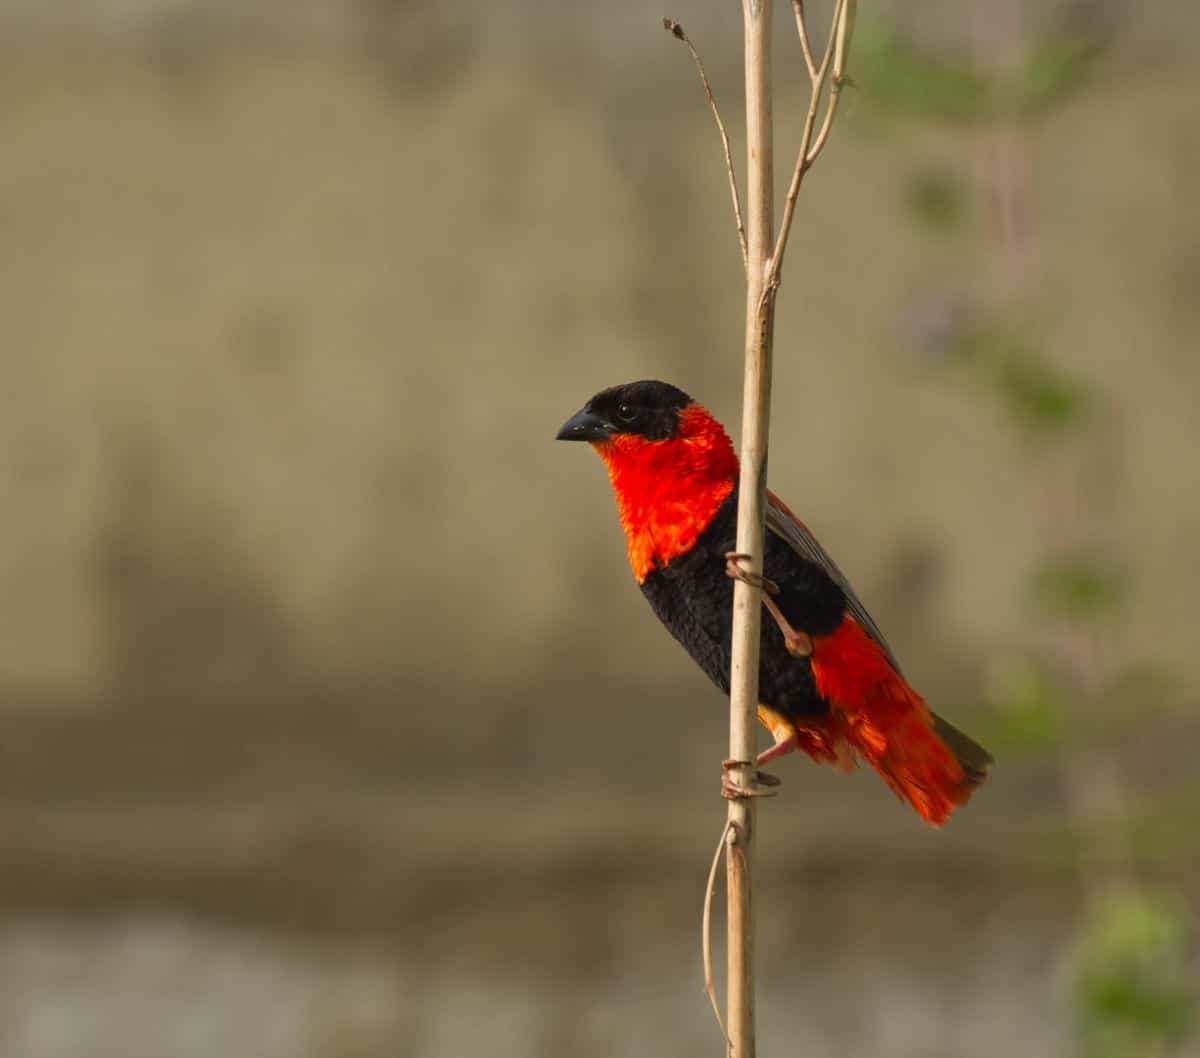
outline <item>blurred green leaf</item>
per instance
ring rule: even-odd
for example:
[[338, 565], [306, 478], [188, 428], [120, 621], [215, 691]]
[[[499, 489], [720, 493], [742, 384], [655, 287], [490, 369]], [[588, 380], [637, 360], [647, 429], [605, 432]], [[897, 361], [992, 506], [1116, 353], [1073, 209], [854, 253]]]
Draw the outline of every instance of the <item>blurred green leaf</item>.
[[909, 210], [916, 221], [928, 229], [947, 234], [960, 225], [965, 211], [965, 191], [961, 181], [955, 174], [943, 169], [926, 169], [913, 176], [906, 186], [906, 197]]
[[860, 28], [857, 35], [852, 71], [866, 98], [878, 113], [890, 118], [915, 117], [948, 120], [975, 120], [993, 110], [991, 85], [972, 66], [968, 60], [922, 53], [900, 31], [876, 24]]
[[1013, 86], [1011, 107], [1018, 112], [1028, 115], [1039, 114], [1083, 86], [1102, 50], [1098, 36], [1075, 33], [1061, 33], [1044, 37], [1027, 53], [1018, 79]]
[[1042, 358], [1023, 351], [1015, 351], [997, 364], [996, 381], [1010, 408], [1016, 416], [1034, 427], [1043, 428], [1067, 426], [1077, 420], [1085, 405], [1085, 393], [1083, 387], [1056, 370]]
[[1111, 611], [1120, 603], [1121, 591], [1118, 577], [1100, 561], [1081, 556], [1046, 560], [1034, 574], [1034, 587], [1039, 603], [1049, 612], [1057, 616], [1075, 619], [1091, 618]]
[[1193, 1020], [1197, 995], [1189, 970], [1191, 940], [1187, 912], [1174, 900], [1146, 890], [1117, 892], [1095, 906], [1083, 928], [1079, 949], [1076, 985], [1083, 1053], [1089, 1058], [1128, 1058], [1161, 1053], [1165, 1044], [1180, 1039]]
[[978, 366], [1003, 397], [1012, 414], [1025, 426], [1043, 433], [1059, 431], [1076, 423], [1086, 408], [1087, 394], [1084, 385], [1062, 373], [1037, 349], [1030, 337], [1003, 321], [994, 320], [961, 334], [956, 349], [959, 357]]
[[[1096, 818], [1085, 819], [1071, 814], [1059, 815], [1035, 823], [1029, 828], [1030, 852], [1038, 861], [1057, 869], [1075, 871], [1083, 863], [1091, 864], [1091, 869], [1109, 867], [1119, 872], [1128, 871], [1131, 853], [1139, 869], [1154, 869], [1175, 874], [1195, 871], [1200, 865], [1200, 829], [1195, 825], [1200, 816], [1200, 777], [1171, 784], [1165, 790], [1155, 793], [1139, 790], [1124, 807]], [[1080, 732], [1072, 731], [1072, 741], [1079, 740]]]
[[1015, 660], [992, 674], [988, 695], [991, 708], [985, 724], [988, 729], [986, 742], [996, 751], [1008, 754], [1037, 751], [1054, 747], [1061, 742], [1064, 731], [1065, 704], [1059, 688], [1047, 670], [1028, 657]]
[[1073, 30], [1051, 32], [1030, 46], [1014, 72], [1004, 75], [981, 71], [973, 57], [922, 51], [898, 29], [877, 24], [858, 33], [853, 66], [856, 82], [862, 86], [865, 98], [879, 115], [895, 120], [902, 118], [971, 122], [1010, 116], [1036, 116], [1064, 99], [1085, 83], [1103, 49], [1100, 35]]

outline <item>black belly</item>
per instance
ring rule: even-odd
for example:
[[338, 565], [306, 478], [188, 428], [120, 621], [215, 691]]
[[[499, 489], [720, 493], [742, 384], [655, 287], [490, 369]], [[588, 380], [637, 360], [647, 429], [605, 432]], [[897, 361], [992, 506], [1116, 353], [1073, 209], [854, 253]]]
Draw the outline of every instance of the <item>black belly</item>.
[[[733, 582], [726, 574], [725, 553], [735, 549], [737, 493], [735, 489], [691, 550], [652, 572], [642, 581], [642, 590], [662, 622], [723, 693], [729, 694]], [[764, 573], [781, 587], [776, 602], [794, 628], [814, 636], [830, 634], [842, 621], [846, 606], [845, 594], [821, 567], [797, 555], [782, 539], [767, 531]], [[759, 701], [785, 714], [821, 714], [828, 706], [817, 692], [809, 660], [788, 654], [782, 635], [773, 619], [764, 611], [761, 624], [759, 684]]]

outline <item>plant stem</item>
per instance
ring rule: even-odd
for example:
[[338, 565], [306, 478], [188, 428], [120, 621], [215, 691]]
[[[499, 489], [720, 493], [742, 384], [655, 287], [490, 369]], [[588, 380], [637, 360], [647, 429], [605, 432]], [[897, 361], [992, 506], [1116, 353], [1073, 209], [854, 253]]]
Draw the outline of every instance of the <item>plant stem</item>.
[[[774, 298], [763, 296], [769, 256], [773, 248], [773, 152], [771, 82], [771, 0], [743, 0], [746, 116], [747, 120], [747, 270], [745, 363], [737, 540], [737, 552], [747, 556], [746, 571], [761, 573], [762, 564]], [[750, 866], [754, 811], [751, 798], [732, 799], [728, 807], [727, 904], [728, 955], [727, 1014], [732, 1058], [754, 1058], [753, 927]], [[740, 580], [735, 582], [731, 666], [730, 757], [745, 763], [733, 774], [740, 785], [754, 784], [761, 600], [759, 590]]]

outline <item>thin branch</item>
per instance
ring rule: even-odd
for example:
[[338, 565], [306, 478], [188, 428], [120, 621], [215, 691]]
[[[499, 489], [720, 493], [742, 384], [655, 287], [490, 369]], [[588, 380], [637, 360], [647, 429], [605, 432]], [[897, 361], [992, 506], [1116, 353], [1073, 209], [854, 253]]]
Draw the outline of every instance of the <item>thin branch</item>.
[[847, 0], [845, 12], [840, 20], [836, 21], [834, 33], [836, 38], [829, 99], [821, 128], [811, 149], [806, 158], [806, 165], [811, 166], [825, 145], [837, 108], [843, 86], [847, 79], [845, 73], [846, 58], [855, 15], [855, 0]]
[[727, 821], [721, 833], [708, 876], [705, 894], [702, 917], [702, 956], [704, 975], [704, 990], [709, 999], [717, 1022], [730, 1052], [733, 1046], [723, 1020], [715, 988], [711, 947], [712, 905], [714, 896], [716, 877], [731, 824]]
[[804, 7], [804, 0], [792, 0], [792, 4], [805, 61], [811, 79], [815, 81], [817, 76], [817, 70], [811, 48]]
[[[773, 297], [777, 286], [793, 218], [799, 189], [805, 175], [823, 146], [831, 125], [844, 74], [845, 59], [852, 27], [855, 0], [836, 0], [830, 33], [822, 60], [813, 77], [809, 108], [806, 117], [796, 163], [786, 199], [783, 214], [763, 289], [763, 299]], [[832, 63], [834, 67], [834, 78], [827, 111], [817, 143], [813, 147], [813, 132], [824, 86]]]
[[821, 126], [805, 159], [805, 169], [809, 168], [819, 155], [824, 146], [830, 130], [839, 100], [843, 81], [835, 76], [831, 81], [830, 92], [826, 109]]
[[697, 69], [721, 138], [744, 268], [749, 268], [748, 247], [735, 170], [731, 154], [729, 138], [716, 101], [699, 55], [695, 47], [679, 22], [669, 18], [663, 18], [663, 25], [666, 30], [685, 44], [690, 52]]

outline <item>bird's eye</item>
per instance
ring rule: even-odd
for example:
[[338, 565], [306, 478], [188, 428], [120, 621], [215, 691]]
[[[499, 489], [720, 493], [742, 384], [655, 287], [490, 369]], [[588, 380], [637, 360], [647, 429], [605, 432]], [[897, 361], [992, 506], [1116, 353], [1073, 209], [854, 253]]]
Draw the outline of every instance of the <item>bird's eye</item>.
[[637, 416], [637, 410], [631, 405], [627, 403], [620, 403], [617, 408], [617, 417], [624, 422], [633, 422]]

